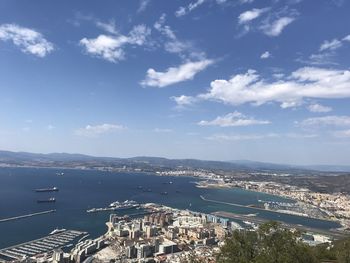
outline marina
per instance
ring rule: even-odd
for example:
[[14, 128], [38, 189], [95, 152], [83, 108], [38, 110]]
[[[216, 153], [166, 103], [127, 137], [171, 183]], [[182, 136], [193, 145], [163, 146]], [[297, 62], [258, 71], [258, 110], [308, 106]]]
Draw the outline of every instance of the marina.
[[80, 237], [87, 234], [84, 232], [72, 230], [63, 230], [47, 236], [42, 238], [31, 241], [13, 246], [0, 250], [0, 262], [7, 262], [15, 260], [23, 260], [26, 258], [37, 256], [41, 254], [48, 253], [52, 252], [54, 249], [63, 248], [73, 243]]

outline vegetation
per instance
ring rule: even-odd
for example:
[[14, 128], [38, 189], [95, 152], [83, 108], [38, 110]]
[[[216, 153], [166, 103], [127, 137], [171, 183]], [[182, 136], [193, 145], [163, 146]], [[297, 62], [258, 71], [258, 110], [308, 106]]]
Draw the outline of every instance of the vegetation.
[[270, 222], [260, 226], [259, 231], [235, 231], [232, 236], [228, 238], [217, 257], [217, 263], [318, 263], [327, 262], [350, 263], [350, 239], [343, 240], [335, 242], [332, 245], [328, 244], [323, 244], [313, 247], [306, 244], [301, 240], [301, 233], [297, 231], [293, 232], [282, 227], [279, 223], [274, 222]]

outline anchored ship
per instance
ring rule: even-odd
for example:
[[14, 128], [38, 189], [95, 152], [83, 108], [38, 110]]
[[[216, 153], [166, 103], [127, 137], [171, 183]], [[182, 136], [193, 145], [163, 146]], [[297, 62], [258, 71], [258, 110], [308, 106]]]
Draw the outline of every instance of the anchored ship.
[[37, 203], [51, 203], [56, 202], [56, 199], [52, 197], [53, 198], [45, 199], [37, 200]]
[[93, 208], [86, 211], [89, 213], [91, 213], [105, 211], [114, 211], [131, 209], [140, 207], [140, 204], [135, 201], [131, 200], [127, 200], [123, 202], [116, 201], [112, 203], [107, 207], [103, 208]]
[[53, 188], [47, 188], [35, 189], [35, 192], [56, 192], [60, 190], [56, 187], [51, 187]]

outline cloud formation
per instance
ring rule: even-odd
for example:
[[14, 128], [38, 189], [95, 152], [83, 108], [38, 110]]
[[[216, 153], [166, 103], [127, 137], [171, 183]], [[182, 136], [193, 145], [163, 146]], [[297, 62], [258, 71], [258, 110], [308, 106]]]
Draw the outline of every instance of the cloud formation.
[[274, 81], [262, 79], [255, 70], [249, 70], [243, 74], [239, 74], [232, 76], [229, 80], [219, 79], [215, 80], [210, 83], [210, 88], [207, 93], [199, 94], [191, 101], [200, 100], [211, 100], [233, 105], [239, 105], [247, 103], [251, 103], [258, 106], [270, 102], [278, 102], [282, 108], [295, 107], [301, 105], [304, 98], [323, 99], [331, 99], [350, 98], [350, 70], [344, 70], [328, 69], [313, 67], [304, 67], [296, 70], [289, 75]]
[[260, 26], [261, 30], [267, 35], [273, 37], [279, 36], [285, 28], [286, 27], [293, 22], [296, 18], [294, 17], [284, 16], [286, 17], [281, 17], [277, 19], [272, 21], [267, 20]]
[[332, 108], [330, 107], [315, 103], [316, 104], [312, 104], [308, 106], [308, 110], [311, 112], [322, 113], [324, 113], [332, 111]]
[[327, 116], [310, 118], [303, 120], [300, 124], [300, 126], [307, 127], [307, 126], [310, 127], [329, 126], [350, 126], [350, 116], [344, 116], [331, 115]]
[[248, 117], [241, 113], [237, 111], [231, 113], [229, 113], [223, 116], [219, 116], [213, 120], [211, 121], [207, 121], [203, 120], [199, 122], [198, 121], [198, 125], [203, 126], [210, 126], [231, 127], [246, 126], [255, 125], [270, 124], [270, 122], [265, 120], [257, 120], [253, 118]]
[[79, 136], [94, 137], [96, 137], [100, 135], [109, 133], [125, 129], [125, 127], [121, 125], [113, 124], [102, 124], [100, 125], [88, 125], [83, 128], [80, 128], [75, 131], [75, 134]]
[[124, 48], [126, 45], [141, 46], [145, 44], [148, 36], [150, 35], [151, 31], [149, 28], [144, 25], [137, 25], [130, 31], [128, 35], [124, 35], [117, 33], [115, 27], [109, 26], [105, 24], [104, 26], [106, 30], [110, 33], [114, 32], [114, 34], [108, 35], [102, 34], [97, 37], [92, 39], [84, 38], [80, 40], [80, 45], [84, 47], [86, 52], [96, 57], [104, 59], [110, 62], [116, 63], [121, 60], [125, 59], [125, 53]]
[[263, 59], [267, 59], [267, 58], [271, 57], [271, 53], [269, 51], [265, 51], [265, 52], [261, 54], [260, 58]]
[[158, 72], [152, 68], [148, 69], [146, 77], [140, 84], [144, 86], [148, 86], [161, 88], [177, 83], [192, 79], [196, 74], [205, 69], [210, 65], [214, 63], [214, 61], [209, 59], [199, 61], [191, 62], [187, 62], [177, 67], [172, 67], [168, 68], [165, 72]]
[[14, 45], [20, 48], [22, 52], [40, 57], [44, 57], [50, 53], [54, 50], [53, 44], [46, 40], [42, 34], [32, 29], [19, 26], [15, 24], [2, 24], [0, 27], [0, 40], [5, 41], [12, 41]]
[[265, 134], [215, 134], [205, 138], [209, 140], [220, 141], [236, 141], [253, 140], [257, 140], [273, 138], [279, 138], [280, 136], [279, 134], [273, 133], [269, 133]]
[[176, 18], [177, 17], [180, 17], [185, 15], [189, 13], [201, 5], [206, 1], [204, 0], [197, 0], [193, 2], [192, 2], [187, 6], [180, 6], [175, 13]]
[[238, 19], [238, 23], [241, 24], [246, 24], [256, 19], [260, 16], [265, 12], [269, 10], [269, 8], [263, 8], [259, 9], [255, 8], [244, 12], [239, 15]]

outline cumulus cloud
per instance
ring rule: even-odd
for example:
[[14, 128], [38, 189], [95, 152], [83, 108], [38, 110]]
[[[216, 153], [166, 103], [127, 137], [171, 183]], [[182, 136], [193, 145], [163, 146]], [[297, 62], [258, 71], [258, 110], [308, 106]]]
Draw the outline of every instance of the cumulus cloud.
[[260, 16], [265, 12], [269, 10], [269, 8], [263, 8], [259, 9], [255, 8], [244, 12], [239, 15], [238, 20], [239, 24], [245, 24], [251, 22], [251, 21], [256, 19]]
[[188, 6], [184, 7], [184, 6], [179, 7], [175, 13], [176, 18], [177, 17], [180, 17], [185, 15], [189, 13], [201, 5], [206, 1], [204, 0], [196, 0], [198, 1], [191, 2]]
[[246, 126], [255, 125], [268, 124], [271, 122], [264, 120], [257, 120], [253, 118], [248, 117], [241, 113], [237, 111], [236, 111], [232, 113], [229, 113], [223, 116], [219, 116], [213, 120], [209, 121], [201, 120], [203, 121], [198, 122], [198, 125], [203, 126], [210, 126], [231, 127]]
[[201, 61], [191, 62], [187, 62], [177, 67], [172, 67], [168, 68], [165, 72], [158, 72], [152, 68], [148, 69], [146, 77], [142, 82], [141, 80], [141, 85], [146, 86], [157, 87], [161, 88], [177, 83], [192, 79], [196, 74], [205, 69], [210, 65], [215, 62], [212, 60], [206, 59]]
[[88, 125], [82, 128], [77, 129], [75, 132], [76, 135], [90, 137], [96, 137], [100, 135], [110, 133], [121, 130], [125, 129], [125, 127], [121, 125], [113, 124], [102, 124], [100, 125]]
[[44, 57], [50, 53], [54, 50], [53, 44], [46, 40], [42, 34], [32, 29], [19, 26], [15, 24], [2, 24], [0, 27], [0, 40], [5, 41], [12, 41], [14, 45], [18, 46], [22, 52], [34, 55], [40, 57]]
[[305, 98], [320, 99], [327, 99], [350, 98], [350, 70], [344, 70], [328, 69], [313, 67], [303, 67], [293, 72], [289, 75], [275, 81], [268, 81], [261, 78], [255, 70], [249, 70], [243, 74], [239, 74], [232, 76], [229, 80], [218, 79], [211, 82], [209, 92], [197, 95], [195, 99], [202, 100], [212, 100], [233, 105], [240, 105], [246, 103], [251, 103], [255, 105], [261, 105], [270, 102], [278, 102], [283, 108], [299, 106]]
[[330, 107], [315, 103], [316, 104], [312, 104], [308, 106], [308, 110], [311, 112], [324, 113], [332, 111], [332, 108]]
[[194, 97], [182, 95], [180, 96], [174, 96], [170, 98], [175, 101], [178, 107], [179, 106], [180, 108], [191, 105], [197, 101], [198, 100]]
[[350, 126], [350, 116], [345, 116], [329, 115], [331, 116], [318, 117], [310, 118], [303, 120], [299, 125], [305, 127], [310, 126], [308, 127], [315, 126]]
[[[80, 45], [84, 47], [86, 52], [96, 57], [104, 59], [110, 62], [116, 63], [121, 60], [125, 59], [125, 53], [124, 48], [126, 45], [141, 46], [145, 44], [148, 36], [150, 35], [151, 31], [149, 28], [144, 25], [137, 25], [130, 31], [128, 35], [123, 35], [116, 32], [112, 35], [108, 35], [102, 34], [97, 37], [92, 39], [84, 38], [80, 40]], [[111, 26], [109, 31], [111, 34], [112, 30]]]
[[261, 28], [264, 33], [269, 36], [274, 37], [279, 36], [285, 28], [286, 27], [294, 21], [295, 21], [296, 18], [294, 17], [284, 16], [286, 17], [281, 17], [275, 20], [271, 21], [267, 20], [262, 24]]
[[271, 57], [271, 53], [269, 51], [265, 51], [265, 52], [261, 54], [260, 58], [263, 59], [267, 59], [267, 58]]

